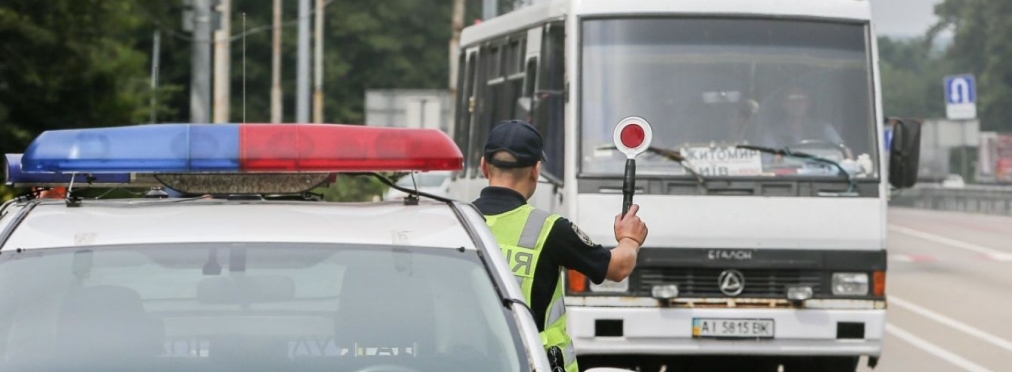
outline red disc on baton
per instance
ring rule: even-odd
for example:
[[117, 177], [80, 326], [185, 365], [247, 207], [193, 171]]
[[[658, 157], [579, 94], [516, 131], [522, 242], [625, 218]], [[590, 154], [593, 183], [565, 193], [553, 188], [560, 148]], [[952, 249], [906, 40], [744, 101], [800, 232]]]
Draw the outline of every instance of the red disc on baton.
[[614, 143], [616, 148], [622, 152], [629, 158], [634, 158], [649, 147], [652, 140], [652, 129], [647, 121], [638, 117], [629, 117], [620, 121], [614, 132]]
[[630, 148], [635, 148], [641, 145], [645, 138], [645, 132], [641, 126], [637, 123], [633, 123], [623, 128], [620, 135], [622, 144]]

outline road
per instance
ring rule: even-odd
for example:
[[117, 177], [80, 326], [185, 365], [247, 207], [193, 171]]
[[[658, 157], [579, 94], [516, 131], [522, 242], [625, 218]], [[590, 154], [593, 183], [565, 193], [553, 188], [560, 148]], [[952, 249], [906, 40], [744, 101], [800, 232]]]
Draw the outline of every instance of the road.
[[[889, 210], [889, 266], [887, 280], [888, 309], [885, 351], [875, 372], [917, 371], [921, 372], [936, 371], [1012, 371], [1012, 217], [1005, 217], [895, 208]], [[862, 360], [862, 371], [871, 371]]]

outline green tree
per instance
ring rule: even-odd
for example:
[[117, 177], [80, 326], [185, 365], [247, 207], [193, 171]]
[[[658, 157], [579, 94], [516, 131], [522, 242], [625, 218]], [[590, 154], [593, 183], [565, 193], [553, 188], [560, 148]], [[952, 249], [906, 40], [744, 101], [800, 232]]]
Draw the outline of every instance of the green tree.
[[1006, 0], [946, 0], [935, 7], [935, 12], [941, 20], [929, 31], [928, 37], [931, 38], [946, 30], [954, 31], [954, 39], [945, 56], [952, 64], [953, 72], [965, 72], [972, 73], [977, 77], [978, 87], [978, 106], [982, 129], [1012, 131], [1012, 42], [1012, 2]]
[[881, 36], [878, 40], [884, 112], [886, 116], [930, 118], [944, 115], [944, 109], [942, 80], [947, 64], [933, 48], [930, 41], [924, 38], [917, 38], [906, 40], [896, 40]]
[[[132, 2], [95, 0], [6, 0], [0, 6], [0, 154], [23, 151], [32, 138], [42, 131], [52, 129], [121, 125], [137, 122], [148, 115], [147, 53], [136, 49], [132, 38], [143, 26], [143, 20], [135, 14], [136, 8]], [[2, 189], [0, 194], [6, 199], [13, 191]]]
[[[191, 74], [192, 35], [181, 30], [182, 0], [5, 0], [0, 6], [0, 153], [22, 152], [30, 141], [43, 130], [136, 124], [149, 122], [151, 94], [158, 94], [158, 122], [189, 122], [189, 89]], [[364, 123], [364, 90], [406, 88], [445, 89], [448, 79], [448, 43], [451, 31], [450, 18], [451, 0], [387, 0], [381, 1], [331, 0], [325, 12], [324, 121], [351, 124]], [[247, 28], [245, 57], [240, 37], [231, 44], [231, 121], [241, 121], [244, 82], [248, 122], [267, 122], [270, 114], [272, 0], [232, 0], [232, 35], [241, 35], [244, 14]], [[283, 80], [284, 121], [294, 121], [297, 25], [297, 1], [284, 1]], [[370, 182], [342, 181], [328, 194], [328, 198], [345, 199], [367, 198], [383, 189]], [[153, 31], [159, 30], [162, 36], [159, 77], [161, 89], [151, 93], [149, 83]], [[481, 0], [468, 0], [466, 23], [471, 24], [481, 13]], [[0, 199], [9, 197], [10, 191], [0, 187]], [[243, 79], [243, 58], [247, 72]]]
[[[393, 0], [377, 1], [331, 0], [325, 11], [324, 84], [324, 122], [359, 124], [364, 123], [364, 98], [366, 89], [445, 89], [448, 79], [448, 42], [451, 31], [450, 24], [451, 2], [443, 0]], [[242, 14], [246, 14], [247, 29], [265, 31], [249, 33], [246, 38], [246, 62], [247, 122], [264, 122], [270, 119], [271, 35], [272, 0], [233, 0], [232, 34], [241, 34]], [[295, 119], [297, 24], [297, 1], [286, 1], [284, 10], [285, 28], [283, 32], [283, 58], [284, 119], [289, 122]], [[241, 39], [232, 44], [232, 108], [231, 117], [234, 122], [242, 119], [242, 54]]]
[[123, 37], [134, 33], [143, 23], [133, 14], [134, 8], [131, 3], [96, 0], [53, 0], [49, 1], [9, 0], [0, 5], [0, 52], [3, 56], [0, 60], [0, 152], [20, 152], [31, 138], [42, 130], [130, 124], [147, 115], [147, 108], [146, 53], [134, 49], [131, 40]]

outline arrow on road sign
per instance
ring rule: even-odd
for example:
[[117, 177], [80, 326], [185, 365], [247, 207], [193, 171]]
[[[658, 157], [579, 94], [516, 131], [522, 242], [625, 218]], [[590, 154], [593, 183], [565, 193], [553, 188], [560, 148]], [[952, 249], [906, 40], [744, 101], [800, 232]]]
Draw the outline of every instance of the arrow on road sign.
[[965, 79], [961, 78], [957, 78], [952, 80], [950, 90], [950, 103], [970, 103], [969, 82]]

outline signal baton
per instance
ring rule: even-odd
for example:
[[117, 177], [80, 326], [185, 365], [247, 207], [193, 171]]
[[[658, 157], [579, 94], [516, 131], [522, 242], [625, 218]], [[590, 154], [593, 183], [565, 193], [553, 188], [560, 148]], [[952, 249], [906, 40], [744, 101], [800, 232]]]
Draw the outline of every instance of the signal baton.
[[628, 211], [633, 203], [633, 197], [635, 193], [635, 181], [636, 165], [635, 158], [649, 148], [652, 140], [652, 129], [648, 122], [642, 118], [633, 116], [624, 119], [619, 122], [615, 129], [613, 137], [614, 143], [616, 148], [627, 156], [622, 190], [623, 196], [622, 215], [624, 216]]

